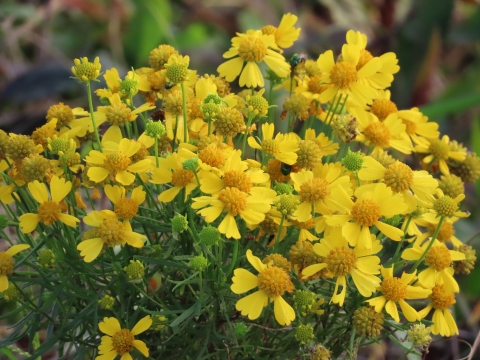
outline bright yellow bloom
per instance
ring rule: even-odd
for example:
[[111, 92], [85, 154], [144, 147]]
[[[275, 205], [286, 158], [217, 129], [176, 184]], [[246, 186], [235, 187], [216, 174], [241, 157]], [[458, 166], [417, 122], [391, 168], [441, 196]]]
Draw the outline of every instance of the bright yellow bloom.
[[434, 323], [432, 326], [432, 333], [435, 335], [439, 334], [447, 337], [459, 334], [458, 328], [454, 319], [449, 309], [449, 307], [456, 303], [454, 292], [446, 290], [444, 285], [435, 285], [432, 290], [432, 292], [429, 297], [430, 302], [428, 306], [417, 313], [423, 318], [428, 315], [431, 309], [435, 309], [432, 319]]
[[232, 281], [231, 290], [237, 294], [241, 294], [258, 287], [259, 290], [237, 301], [236, 308], [243, 316], [247, 315], [250, 320], [254, 320], [259, 317], [264, 307], [268, 305], [269, 300], [274, 302], [274, 312], [277, 322], [282, 325], [289, 325], [295, 318], [295, 311], [281, 296], [286, 292], [291, 292], [295, 289], [290, 276], [284, 269], [268, 264], [263, 264], [259, 258], [253, 255], [251, 250], [247, 250], [246, 255], [249, 262], [259, 273], [257, 276], [242, 268], [235, 269]]
[[350, 197], [342, 187], [338, 187], [332, 190], [332, 199], [328, 203], [332, 210], [347, 213], [344, 215], [326, 215], [326, 224], [330, 226], [342, 226], [342, 235], [348, 239], [351, 246], [356, 246], [365, 247], [369, 249], [372, 245], [371, 240], [370, 227], [374, 225], [378, 228], [381, 233], [393, 240], [400, 241], [404, 231], [380, 221], [381, 216], [387, 219], [392, 217], [397, 214], [401, 214], [408, 208], [400, 194], [393, 195], [392, 190], [388, 188], [383, 183], [379, 183], [372, 186], [360, 186], [355, 191], [356, 202], [352, 201]]
[[278, 47], [283, 49], [291, 47], [298, 38], [300, 34], [301, 28], [295, 28], [294, 26], [298, 19], [297, 16], [290, 13], [286, 13], [288, 14], [284, 14], [277, 29], [273, 25], [264, 26], [261, 30], [264, 35], [274, 35], [275, 39], [275, 42]]
[[136, 340], [135, 336], [140, 334], [149, 329], [152, 324], [152, 318], [148, 315], [138, 321], [132, 330], [123, 329], [117, 319], [113, 317], [107, 318], [106, 316], [103, 321], [98, 324], [100, 331], [107, 335], [102, 337], [101, 343], [98, 347], [100, 356], [96, 356], [96, 360], [114, 360], [117, 355], [121, 356], [121, 360], [134, 360], [130, 354], [134, 347], [145, 357], [149, 357], [149, 350], [144, 342], [140, 340]]
[[27, 244], [19, 244], [11, 246], [8, 250], [4, 252], [0, 252], [0, 292], [5, 291], [8, 287], [8, 280], [7, 275], [11, 275], [13, 272], [13, 268], [15, 264], [13, 257], [15, 255], [19, 252], [31, 247]]
[[[315, 253], [321, 256], [322, 262], [317, 264], [309, 266], [302, 270], [303, 280], [323, 269], [326, 268], [328, 277], [336, 277], [335, 289], [330, 302], [337, 303], [341, 306], [343, 306], [346, 294], [346, 280], [347, 274], [351, 276], [356, 287], [362, 296], [369, 297], [375, 292], [381, 281], [375, 274], [380, 274], [380, 257], [373, 255], [378, 253], [382, 248], [379, 239], [377, 241], [372, 233], [372, 247], [369, 249], [361, 249], [358, 245], [352, 249], [348, 246], [348, 242], [341, 233], [341, 229], [337, 228], [333, 233], [325, 237], [313, 246]], [[338, 291], [341, 284], [342, 290]]]
[[339, 144], [331, 140], [321, 131], [317, 136], [314, 129], [309, 128], [306, 131], [304, 136], [305, 140], [311, 140], [315, 142], [322, 152], [322, 156], [331, 155], [336, 154], [339, 148]]
[[137, 187], [133, 189], [132, 193], [130, 198], [127, 198], [125, 192], [125, 188], [117, 185], [113, 186], [107, 184], [104, 188], [106, 194], [109, 199], [114, 205], [114, 212], [118, 218], [130, 220], [134, 218], [137, 214], [139, 206], [145, 201], [146, 194], [142, 186]]
[[[460, 219], [456, 217], [452, 217], [450, 218], [445, 218], [441, 226], [436, 239], [442, 243], [451, 242], [453, 246], [460, 246], [463, 244], [460, 239], [455, 236], [455, 232], [454, 223]], [[436, 217], [434, 213], [425, 213], [422, 217], [415, 220], [415, 223], [420, 226], [424, 227], [428, 230], [424, 233], [417, 233], [417, 240], [421, 243], [425, 240], [433, 235], [438, 225], [440, 218]]]
[[404, 272], [400, 278], [393, 276], [393, 266], [390, 268], [381, 267], [381, 271], [383, 278], [382, 284], [377, 290], [381, 291], [383, 295], [367, 300], [366, 302], [373, 306], [378, 314], [385, 307], [386, 313], [390, 314], [395, 321], [400, 322], [400, 320], [396, 303], [398, 302], [405, 317], [409, 322], [419, 321], [421, 317], [418, 312], [405, 301], [407, 299], [425, 299], [432, 291], [429, 289], [425, 289], [419, 286], [413, 286], [409, 285], [416, 279], [416, 271], [411, 274]]
[[26, 213], [19, 217], [20, 225], [22, 232], [27, 233], [34, 231], [40, 221], [41, 222], [48, 226], [59, 220], [68, 226], [75, 227], [80, 220], [75, 217], [74, 216], [62, 213], [60, 202], [68, 195], [72, 187], [72, 183], [56, 176], [53, 176], [50, 183], [50, 189], [51, 199], [49, 199], [46, 185], [35, 180], [35, 181], [28, 183], [28, 189], [33, 198], [40, 204], [37, 209], [37, 213]]
[[447, 163], [448, 160], [464, 161], [466, 157], [466, 151], [462, 150], [457, 150], [453, 151], [450, 147], [450, 141], [449, 136], [445, 135], [440, 139], [436, 138], [428, 139], [428, 143], [424, 143], [418, 144], [415, 148], [415, 152], [427, 154], [423, 160], [424, 163], [429, 165], [438, 164], [440, 171], [445, 175], [449, 175], [450, 173]]
[[7, 205], [12, 203], [15, 201], [12, 195], [15, 193], [13, 191], [15, 187], [13, 184], [4, 186], [0, 184], [0, 202], [1, 202]]
[[[102, 98], [109, 98], [113, 95], [118, 93], [122, 98], [128, 95], [120, 92], [119, 94], [120, 87], [122, 80], [116, 68], [112, 68], [105, 71], [104, 77], [108, 89], [99, 89], [95, 91], [96, 95]], [[134, 71], [136, 72], [129, 71], [125, 77], [125, 80], [134, 79], [138, 81], [138, 90], [145, 92], [150, 92], [150, 85], [147, 79], [147, 75], [144, 73], [143, 69], [138, 69]]]
[[264, 87], [264, 80], [260, 69], [258, 63], [263, 61], [280, 77], [287, 77], [291, 66], [285, 61], [284, 57], [271, 49], [278, 49], [273, 35], [263, 35], [261, 31], [249, 31], [245, 34], [241, 33], [237, 33], [237, 37], [232, 38], [232, 47], [222, 56], [225, 58], [230, 58], [238, 55], [239, 56], [229, 60], [219, 66], [217, 70], [227, 81], [231, 82], [240, 75], [239, 85], [249, 87]]
[[273, 139], [274, 129], [274, 124], [265, 123], [262, 126], [263, 139], [260, 145], [254, 137], [248, 137], [248, 143], [252, 148], [262, 150], [269, 156], [273, 157], [282, 162], [289, 165], [295, 164], [297, 157], [296, 151], [298, 151], [298, 143], [294, 135], [286, 134], [282, 134], [278, 133]]
[[[429, 267], [418, 274], [418, 279], [420, 284], [425, 287], [430, 288], [437, 284], [444, 284], [446, 292], [447, 291], [459, 292], [459, 286], [453, 276], [454, 272], [453, 266], [451, 267], [452, 261], [459, 261], [465, 259], [465, 254], [458, 251], [450, 250], [442, 243], [435, 239], [433, 246], [429, 250], [424, 259], [424, 263]], [[417, 240], [412, 247], [403, 251], [402, 258], [406, 260], [413, 261], [420, 259], [431, 241], [430, 239], [422, 245], [420, 241]]]

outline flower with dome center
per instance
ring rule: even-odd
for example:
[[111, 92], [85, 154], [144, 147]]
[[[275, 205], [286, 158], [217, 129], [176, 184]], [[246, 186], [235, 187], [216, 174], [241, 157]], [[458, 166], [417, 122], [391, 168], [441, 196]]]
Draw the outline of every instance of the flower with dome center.
[[459, 203], [465, 198], [465, 194], [461, 194], [454, 198], [444, 195], [442, 191], [438, 188], [436, 195], [436, 199], [431, 203], [425, 204], [425, 206], [429, 208], [429, 212], [433, 213], [436, 217], [441, 216], [448, 218], [455, 217], [468, 217], [470, 213], [464, 212], [459, 210]]
[[217, 70], [227, 81], [231, 82], [240, 75], [239, 85], [248, 87], [248, 88], [260, 86], [264, 87], [264, 80], [260, 69], [258, 65], [259, 62], [264, 62], [280, 77], [287, 77], [291, 66], [285, 61], [284, 57], [272, 49], [278, 49], [273, 35], [265, 35], [260, 31], [249, 31], [246, 33], [237, 33], [237, 37], [232, 38], [232, 47], [224, 54], [224, 58], [233, 58], [220, 65]]
[[278, 160], [286, 164], [291, 165], [295, 164], [298, 156], [295, 152], [298, 151], [298, 143], [295, 137], [288, 134], [281, 134], [279, 133], [273, 138], [274, 130], [274, 124], [265, 123], [262, 126], [263, 139], [260, 145], [254, 137], [248, 137], [248, 143], [253, 149], [263, 150], [265, 154]]
[[269, 25], [262, 27], [261, 30], [262, 34], [267, 35], [274, 35], [275, 39], [275, 42], [278, 47], [283, 49], [291, 47], [298, 38], [300, 34], [301, 28], [295, 28], [294, 26], [298, 19], [297, 16], [290, 13], [288, 13], [283, 15], [283, 16], [278, 27], [276, 27]]
[[[424, 263], [429, 267], [419, 273], [418, 276], [419, 283], [424, 287], [431, 288], [436, 284], [444, 284], [446, 290], [448, 291], [459, 292], [459, 286], [453, 276], [454, 272], [453, 266], [451, 267], [452, 261], [459, 261], [465, 259], [465, 254], [458, 251], [450, 250], [446, 247], [446, 245], [437, 240], [435, 240], [432, 247], [428, 251], [424, 259]], [[402, 258], [406, 260], [413, 261], [420, 259], [427, 248], [431, 240], [426, 241], [423, 245], [417, 240], [412, 247], [403, 251]]]
[[130, 198], [127, 198], [125, 192], [125, 188], [117, 185], [113, 186], [108, 183], [104, 188], [105, 193], [109, 199], [114, 205], [114, 212], [118, 218], [123, 219], [130, 220], [134, 218], [137, 214], [139, 206], [145, 201], [146, 194], [143, 190], [142, 186], [137, 187], [133, 189], [132, 193]]
[[0, 252], [0, 292], [4, 291], [9, 287], [7, 275], [11, 275], [13, 272], [13, 268], [15, 264], [15, 260], [13, 258], [16, 254], [30, 247], [30, 245], [26, 244], [18, 244], [12, 246], [4, 252]]
[[90, 262], [97, 258], [104, 247], [112, 247], [118, 245], [128, 244], [133, 247], [138, 248], [143, 247], [145, 237], [141, 234], [132, 231], [129, 220], [119, 221], [115, 213], [107, 210], [102, 211], [93, 211], [83, 218], [84, 223], [90, 226], [94, 227], [94, 237], [83, 241], [78, 244], [77, 249], [80, 250], [80, 256], [84, 256], [84, 262]]
[[412, 322], [420, 320], [422, 318], [415, 309], [408, 304], [405, 300], [414, 299], [425, 299], [432, 291], [429, 289], [425, 289], [419, 286], [413, 286], [409, 285], [416, 279], [416, 270], [414, 273], [410, 274], [404, 272], [400, 278], [393, 276], [393, 266], [390, 268], [381, 267], [381, 271], [383, 278], [382, 284], [376, 289], [382, 292], [382, 295], [368, 300], [366, 302], [373, 306], [378, 314], [385, 307], [386, 313], [390, 314], [395, 321], [400, 322], [400, 319], [396, 303], [398, 302], [405, 317], [408, 321]]
[[149, 329], [152, 323], [151, 315], [148, 315], [138, 321], [136, 325], [130, 330], [122, 328], [118, 320], [113, 317], [108, 318], [106, 317], [98, 324], [100, 331], [107, 335], [102, 337], [98, 350], [100, 355], [95, 358], [97, 360], [111, 360], [115, 359], [117, 355], [121, 356], [121, 360], [134, 360], [130, 354], [134, 347], [145, 357], [149, 357], [149, 350], [143, 341], [135, 339], [136, 336]]
[[19, 217], [20, 225], [22, 232], [29, 233], [35, 230], [35, 229], [40, 221], [47, 226], [49, 226], [57, 220], [59, 220], [68, 226], [75, 227], [80, 220], [73, 216], [63, 213], [60, 203], [69, 193], [72, 187], [72, 183], [68, 180], [66, 183], [65, 179], [54, 176], [50, 182], [50, 191], [51, 197], [49, 198], [45, 183], [41, 183], [36, 180], [28, 184], [28, 188], [31, 195], [39, 204], [37, 209], [37, 213], [26, 213]]
[[[347, 276], [351, 276], [356, 287], [362, 296], [369, 297], [375, 292], [381, 281], [376, 275], [380, 273], [380, 257], [373, 255], [378, 253], [383, 248], [379, 242], [372, 233], [372, 247], [368, 249], [357, 246], [352, 249], [349, 247], [348, 242], [341, 234], [341, 229], [337, 228], [331, 233], [313, 246], [315, 253], [321, 256], [322, 262], [307, 267], [303, 269], [302, 274], [304, 279], [325, 268], [329, 277], [336, 277], [335, 289], [330, 302], [337, 303], [341, 306], [343, 306], [346, 294], [346, 280]], [[339, 293], [339, 286], [342, 287]]]
[[432, 291], [428, 298], [430, 303], [423, 309], [418, 312], [421, 317], [422, 318], [426, 317], [431, 310], [434, 309], [432, 320], [434, 324], [432, 326], [432, 334], [436, 335], [447, 336], [447, 337], [457, 335], [459, 334], [458, 328], [454, 319], [449, 309], [449, 307], [456, 303], [454, 292], [447, 290], [444, 284], [437, 284], [432, 289]]
[[246, 254], [248, 262], [260, 273], [256, 276], [246, 269], [239, 268], [234, 271], [234, 276], [232, 280], [231, 290], [237, 294], [241, 294], [258, 287], [257, 291], [237, 301], [236, 308], [243, 316], [247, 315], [250, 320], [254, 320], [259, 317], [264, 307], [267, 306], [269, 301], [274, 302], [274, 312], [277, 322], [282, 325], [289, 325], [295, 318], [295, 313], [293, 308], [284, 300], [282, 296], [285, 292], [291, 292], [295, 289], [290, 276], [284, 269], [279, 267], [265, 264], [257, 257], [253, 255], [251, 250], [247, 250]]
[[123, 81], [121, 78], [116, 68], [112, 68], [107, 70], [103, 76], [105, 80], [108, 89], [101, 89], [95, 90], [96, 95], [101, 98], [105, 98], [110, 99], [114, 94], [118, 94], [121, 98], [128, 97], [129, 93], [122, 91], [122, 83], [124, 84], [130, 80], [134, 80], [137, 90], [148, 93], [150, 90], [150, 84], [147, 79], [147, 74], [143, 74], [142, 69], [135, 70], [135, 72], [130, 71], [129, 70]]
[[332, 190], [332, 197], [328, 204], [331, 209], [346, 214], [330, 215], [326, 215], [326, 224], [330, 226], [342, 226], [342, 234], [348, 239], [351, 246], [357, 246], [371, 248], [370, 226], [375, 225], [381, 233], [393, 240], [400, 241], [404, 231], [380, 221], [381, 217], [390, 218], [397, 214], [401, 214], [407, 210], [407, 206], [400, 194], [393, 195], [392, 190], [382, 183], [357, 187], [355, 191], [356, 202], [354, 202], [342, 187], [338, 187]]

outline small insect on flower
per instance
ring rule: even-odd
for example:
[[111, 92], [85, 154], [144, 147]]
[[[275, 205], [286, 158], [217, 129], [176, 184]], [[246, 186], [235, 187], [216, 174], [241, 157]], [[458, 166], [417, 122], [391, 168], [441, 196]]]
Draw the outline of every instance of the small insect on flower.
[[307, 59], [307, 55], [302, 53], [300, 54], [294, 54], [290, 60], [289, 62], [292, 68], [292, 69], [299, 65], [299, 64], [303, 64], [305, 63]]

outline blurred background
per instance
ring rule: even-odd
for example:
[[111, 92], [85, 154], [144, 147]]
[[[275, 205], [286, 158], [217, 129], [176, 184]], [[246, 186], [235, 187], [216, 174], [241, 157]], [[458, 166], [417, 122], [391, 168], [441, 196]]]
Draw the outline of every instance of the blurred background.
[[[0, 0], [0, 129], [11, 132], [29, 134], [44, 122], [48, 107], [61, 101], [72, 107], [88, 107], [84, 88], [70, 78], [73, 59], [86, 56], [91, 60], [96, 56], [100, 57], [103, 71], [115, 66], [123, 77], [129, 69], [148, 66], [148, 53], [161, 43], [169, 44], [191, 58], [190, 69], [196, 69], [198, 74], [214, 73], [223, 60], [222, 55], [230, 46], [230, 39], [237, 33], [271, 24], [277, 26], [284, 13], [291, 12], [300, 17], [297, 26], [302, 28], [300, 39], [285, 54], [287, 59], [294, 53], [305, 53], [314, 59], [329, 48], [338, 54], [348, 29], [358, 30], [368, 35], [368, 49], [375, 56], [393, 50], [397, 55], [401, 69], [391, 87], [392, 97], [400, 110], [417, 106], [432, 120], [439, 122], [442, 134], [447, 134], [480, 155], [480, 6], [477, 0], [240, 0]], [[470, 275], [459, 279], [462, 292], [457, 298], [456, 316], [459, 320], [460, 337], [433, 342], [427, 359], [458, 359], [468, 354], [468, 347], [461, 340], [473, 344], [480, 325], [480, 265]], [[456, 236], [466, 242], [480, 229], [479, 185], [467, 184], [465, 207], [472, 212], [471, 218], [455, 223]], [[362, 355], [370, 359], [397, 359], [401, 356], [392, 344], [384, 343]], [[480, 237], [470, 242], [480, 251]]]

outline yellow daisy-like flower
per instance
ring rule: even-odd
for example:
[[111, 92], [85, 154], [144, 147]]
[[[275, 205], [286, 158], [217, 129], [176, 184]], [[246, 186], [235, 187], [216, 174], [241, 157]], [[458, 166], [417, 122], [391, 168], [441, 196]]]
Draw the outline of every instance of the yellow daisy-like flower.
[[257, 257], [253, 255], [251, 250], [247, 250], [246, 255], [249, 262], [259, 273], [257, 276], [242, 268], [235, 269], [232, 281], [231, 290], [237, 294], [241, 294], [258, 287], [257, 291], [237, 301], [236, 305], [236, 309], [251, 320], [257, 319], [260, 315], [264, 307], [268, 305], [269, 300], [274, 302], [274, 312], [277, 322], [282, 325], [289, 325], [295, 318], [295, 311], [281, 296], [286, 292], [292, 292], [294, 288], [290, 275], [282, 268], [265, 264]]
[[411, 299], [425, 299], [432, 291], [429, 289], [425, 289], [419, 286], [413, 286], [409, 285], [416, 279], [416, 270], [414, 273], [410, 274], [404, 272], [400, 278], [393, 276], [393, 266], [390, 268], [381, 268], [383, 279], [381, 286], [377, 290], [381, 291], [383, 295], [367, 300], [366, 302], [373, 306], [378, 314], [385, 307], [386, 313], [390, 314], [395, 321], [400, 322], [400, 320], [396, 303], [398, 302], [405, 317], [409, 322], [419, 321], [421, 317], [418, 312], [405, 301]]
[[267, 35], [274, 35], [275, 39], [275, 42], [278, 47], [283, 49], [291, 47], [298, 38], [300, 34], [301, 28], [295, 28], [294, 26], [298, 19], [297, 16], [290, 13], [286, 13], [288, 14], [284, 14], [278, 27], [278, 28], [271, 25], [265, 26], [261, 28], [262, 34]]
[[132, 193], [130, 198], [127, 198], [125, 192], [125, 188], [117, 185], [113, 186], [107, 184], [104, 188], [105, 193], [109, 199], [114, 205], [114, 212], [118, 218], [130, 220], [134, 218], [137, 214], [139, 206], [145, 201], [146, 194], [142, 186], [137, 187], [133, 189]]
[[106, 316], [103, 321], [98, 324], [100, 331], [107, 335], [102, 337], [101, 342], [98, 348], [100, 356], [96, 356], [96, 360], [114, 360], [117, 356], [121, 356], [120, 360], [134, 360], [130, 354], [134, 347], [145, 357], [149, 357], [149, 350], [143, 341], [135, 339], [135, 336], [140, 334], [149, 329], [152, 324], [152, 320], [149, 314], [138, 321], [132, 330], [123, 329], [117, 319], [113, 317], [107, 318]]
[[332, 100], [337, 94], [342, 95], [348, 95], [348, 102], [362, 106], [371, 102], [377, 95], [377, 90], [368, 83], [368, 79], [378, 72], [382, 66], [382, 61], [378, 58], [373, 58], [366, 63], [361, 69], [357, 70], [357, 66], [359, 62], [361, 50], [359, 46], [345, 44], [342, 48], [342, 60], [335, 63], [333, 53], [330, 49], [318, 57], [317, 63], [322, 75], [322, 83], [333, 85], [319, 95], [318, 99], [322, 103], [326, 103]]
[[[382, 248], [379, 240], [375, 240], [375, 236], [372, 233], [372, 247], [369, 249], [361, 248], [357, 246], [352, 249], [348, 246], [348, 242], [342, 234], [340, 229], [336, 229], [333, 233], [325, 237], [313, 246], [315, 253], [321, 256], [322, 262], [317, 264], [306, 267], [302, 272], [303, 279], [313, 275], [326, 267], [328, 277], [336, 277], [335, 289], [330, 302], [337, 303], [341, 306], [343, 306], [346, 294], [346, 281], [347, 275], [351, 276], [356, 287], [362, 296], [369, 297], [375, 292], [381, 281], [375, 274], [380, 274], [380, 257], [373, 255], [378, 253]], [[339, 286], [342, 287], [339, 293]]]
[[310, 140], [315, 142], [322, 152], [322, 156], [332, 155], [337, 153], [339, 147], [338, 143], [331, 140], [322, 131], [317, 136], [314, 129], [309, 128], [306, 131], [304, 136], [305, 140]]
[[295, 164], [298, 156], [295, 151], [298, 151], [298, 143], [295, 137], [288, 134], [282, 134], [278, 133], [273, 139], [274, 129], [274, 124], [265, 123], [262, 126], [263, 139], [260, 145], [254, 137], [248, 137], [248, 143], [252, 148], [262, 150], [269, 156], [274, 158], [286, 164], [291, 165]]
[[355, 141], [362, 142], [369, 146], [373, 146], [375, 147], [374, 151], [385, 148], [389, 148], [391, 147], [405, 154], [410, 154], [413, 149], [411, 142], [405, 132], [406, 127], [398, 117], [396, 114], [390, 114], [384, 121], [380, 121], [374, 114], [360, 108], [352, 108], [348, 111], [358, 120], [358, 129], [361, 133], [356, 136]]
[[246, 34], [242, 33], [237, 33], [237, 37], [232, 38], [232, 46], [227, 52], [223, 54], [223, 58], [229, 58], [236, 57], [227, 61], [219, 66], [217, 70], [222, 77], [231, 82], [240, 75], [239, 85], [249, 87], [264, 87], [264, 80], [260, 69], [258, 63], [263, 61], [280, 77], [287, 77], [291, 66], [286, 62], [284, 57], [272, 49], [278, 49], [273, 35], [263, 35], [261, 31], [248, 31]]
[[[453, 266], [451, 267], [452, 261], [459, 261], [465, 259], [465, 254], [458, 251], [450, 250], [442, 243], [435, 239], [433, 246], [429, 250], [424, 259], [424, 263], [429, 267], [418, 274], [418, 279], [421, 285], [428, 288], [432, 288], [436, 284], [444, 284], [446, 292], [447, 291], [459, 292], [459, 286], [453, 276], [454, 272]], [[431, 240], [426, 241], [423, 245], [417, 240], [411, 248], [404, 250], [401, 257], [406, 260], [413, 261], [420, 259], [429, 245]]]
[[46, 185], [36, 180], [32, 182], [28, 183], [28, 189], [33, 198], [40, 204], [37, 209], [37, 213], [26, 213], [19, 217], [20, 225], [22, 232], [27, 233], [34, 231], [40, 221], [41, 222], [48, 226], [59, 220], [68, 226], [75, 227], [80, 220], [73, 216], [63, 213], [60, 203], [68, 194], [72, 187], [72, 183], [56, 176], [53, 176], [50, 183], [50, 189], [51, 199], [49, 198]]
[[[119, 92], [121, 85], [122, 80], [116, 68], [112, 68], [107, 70], [103, 76], [105, 80], [108, 89], [99, 89], [95, 91], [96, 95], [102, 98], [111, 98], [111, 96], [118, 93], [122, 98], [127, 96], [127, 94]], [[139, 90], [143, 92], [150, 92], [150, 84], [147, 78], [147, 74], [144, 73], [144, 68], [138, 69], [134, 72], [130, 71], [126, 75], [124, 80], [134, 79], [137, 80], [138, 91]]]
[[422, 318], [426, 317], [431, 310], [434, 309], [432, 320], [434, 324], [432, 326], [432, 334], [436, 335], [447, 336], [447, 337], [459, 334], [458, 328], [454, 319], [449, 309], [449, 307], [456, 303], [454, 292], [446, 290], [444, 284], [437, 284], [432, 288], [432, 292], [428, 298], [430, 302], [428, 306], [418, 312]]
[[271, 209], [272, 198], [260, 196], [258, 194], [250, 195], [241, 191], [235, 187], [227, 187], [214, 196], [204, 196], [193, 198], [193, 204], [191, 205], [193, 209], [203, 209], [196, 212], [203, 216], [205, 221], [208, 223], [215, 221], [223, 212], [227, 212], [225, 216], [218, 227], [218, 230], [228, 238], [240, 239], [240, 234], [235, 217], [239, 215], [242, 219], [251, 224], [257, 224], [265, 219], [265, 214]]
[[117, 215], [112, 211], [105, 210], [101, 211], [93, 211], [85, 217], [83, 220], [86, 224], [96, 228], [95, 237], [81, 242], [76, 249], [80, 251], [80, 255], [84, 257], [84, 262], [90, 262], [97, 258], [104, 247], [128, 244], [133, 247], [140, 248], [144, 245], [143, 239], [146, 239], [143, 235], [132, 231], [132, 228], [128, 219], [121, 222], [117, 219]]
[[14, 245], [4, 252], [0, 252], [0, 292], [5, 291], [8, 287], [8, 280], [7, 276], [13, 274], [13, 268], [15, 264], [15, 260], [13, 258], [16, 254], [30, 247], [30, 245], [26, 244], [17, 244], [19, 245]]
[[428, 143], [424, 143], [418, 144], [415, 148], [415, 152], [427, 154], [423, 160], [424, 163], [429, 165], [438, 164], [440, 171], [445, 175], [449, 175], [450, 173], [447, 163], [448, 160], [464, 161], [466, 157], [466, 151], [452, 151], [450, 147], [450, 141], [449, 136], [445, 135], [440, 139], [436, 138], [428, 139]]
[[[460, 239], [455, 236], [455, 232], [454, 223], [460, 219], [452, 216], [452, 218], [445, 218], [442, 223], [436, 239], [442, 243], [451, 242], [453, 246], [460, 246], [463, 244]], [[424, 227], [428, 230], [422, 234], [417, 234], [417, 240], [421, 243], [425, 240], [430, 237], [434, 234], [439, 222], [440, 218], [435, 216], [435, 214], [431, 213], [426, 213], [420, 218], [416, 219], [415, 223], [420, 226]]]
[[300, 204], [294, 214], [295, 219], [302, 222], [309, 220], [314, 212], [331, 215], [332, 211], [326, 204], [330, 199], [333, 189], [339, 186], [343, 187], [345, 191], [348, 195], [352, 195], [350, 177], [346, 175], [342, 175], [344, 169], [340, 163], [331, 163], [327, 164], [319, 164], [311, 171], [307, 171], [303, 170], [297, 173], [291, 173], [290, 175], [300, 199]]
[[443, 195], [443, 192], [439, 189], [437, 189], [436, 199], [431, 203], [425, 204], [431, 213], [435, 214], [436, 217], [442, 216], [446, 218], [457, 217], [461, 218], [469, 216], [469, 213], [458, 210], [459, 208], [458, 204], [465, 198], [465, 194], [459, 194], [457, 197], [453, 198]]
[[401, 214], [407, 210], [407, 206], [400, 194], [393, 195], [391, 189], [387, 188], [385, 184], [381, 183], [372, 186], [360, 186], [355, 191], [356, 202], [354, 202], [342, 187], [337, 187], [332, 190], [332, 199], [327, 203], [332, 210], [340, 211], [346, 215], [326, 215], [326, 224], [330, 226], [342, 226], [342, 235], [349, 239], [350, 246], [357, 246], [371, 248], [372, 244], [371, 240], [370, 227], [375, 225], [381, 233], [393, 240], [400, 241], [404, 231], [380, 221], [381, 216], [387, 219], [397, 214]]

